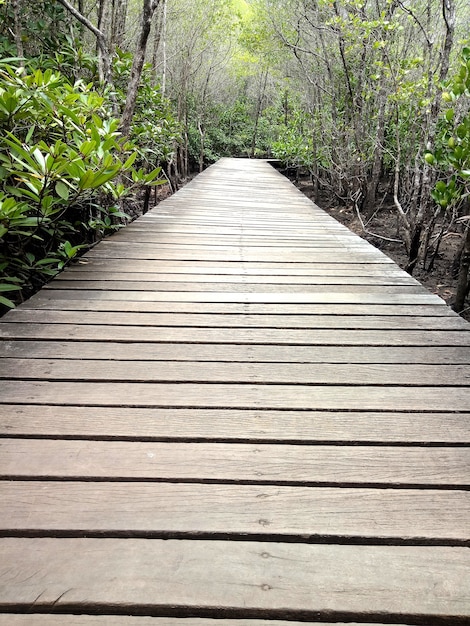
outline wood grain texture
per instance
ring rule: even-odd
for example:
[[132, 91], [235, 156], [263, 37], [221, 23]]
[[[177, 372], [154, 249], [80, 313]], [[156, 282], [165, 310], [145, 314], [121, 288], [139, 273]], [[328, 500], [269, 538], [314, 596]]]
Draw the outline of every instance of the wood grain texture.
[[169, 607], [197, 606], [199, 611], [211, 609], [243, 611], [247, 618], [256, 611], [295, 616], [299, 612], [312, 618], [331, 613], [367, 616], [385, 614], [397, 616], [405, 614], [461, 617], [470, 611], [468, 592], [468, 550], [461, 548], [433, 547], [336, 546], [208, 541], [169, 541], [137, 539], [116, 540], [82, 539], [27, 539], [5, 538], [0, 541], [0, 561], [9, 567], [1, 573], [0, 606], [53, 608], [89, 606], [111, 607], [146, 606], [153, 611]]
[[49, 477], [75, 479], [87, 478], [198, 481], [216, 481], [306, 484], [425, 486], [448, 485], [464, 487], [470, 485], [470, 449], [454, 447], [426, 447], [316, 446], [255, 444], [195, 443], [41, 440], [40, 446], [36, 440], [0, 439], [0, 476], [6, 478]]
[[[0, 614], [0, 626], [62, 626], [66, 624], [70, 626], [302, 626], [306, 622], [275, 620], [196, 618], [177, 618], [134, 616], [104, 615], [79, 615], [65, 614], [55, 615], [51, 614], [43, 615], [31, 612], [27, 614]], [[361, 626], [357, 623], [335, 622], [337, 626]], [[320, 622], [308, 622], [314, 626], [321, 626]], [[385, 626], [382, 624], [369, 624], [369, 626]], [[399, 624], [395, 626], [405, 626]]]
[[456, 319], [457, 315], [441, 304], [403, 304], [391, 303], [387, 304], [373, 303], [368, 304], [346, 303], [329, 304], [325, 303], [309, 304], [300, 302], [295, 304], [275, 303], [200, 302], [148, 301], [84, 299], [79, 291], [76, 299], [69, 297], [62, 299], [62, 292], [42, 291], [26, 302], [19, 308], [7, 313], [3, 321], [14, 320], [17, 315], [20, 322], [23, 316], [32, 315], [29, 311], [37, 311], [46, 310], [66, 313], [70, 311], [95, 312], [146, 313], [197, 314], [237, 315], [244, 314], [248, 317], [254, 315], [311, 316], [359, 316], [363, 317], [376, 316], [401, 316], [418, 320], [422, 317], [430, 318], [430, 324], [435, 317]]
[[367, 364], [356, 364], [354, 368], [347, 364], [243, 363], [207, 362], [202, 369], [199, 362], [161, 361], [121, 361], [85, 360], [17, 359], [11, 358], [0, 371], [0, 378], [7, 379], [81, 381], [161, 382], [242, 383], [313, 385], [401, 385], [405, 387], [433, 386], [438, 387], [470, 387], [470, 365], [449, 365], [444, 369], [441, 365]]
[[0, 381], [0, 403], [74, 406], [115, 406], [172, 408], [222, 408], [276, 410], [281, 409], [314, 410], [429, 411], [470, 412], [470, 387], [448, 387], [354, 386], [332, 385], [328, 386], [241, 384], [173, 383], [128, 383], [23, 381]]
[[49, 294], [51, 298], [89, 301], [98, 300], [104, 301], [111, 300], [142, 302], [181, 302], [212, 303], [274, 304], [348, 304], [401, 305], [444, 305], [443, 301], [437, 296], [426, 291], [418, 293], [384, 293], [382, 289], [381, 293], [372, 293], [368, 290], [356, 293], [343, 289], [334, 294], [330, 290], [315, 293], [259, 292], [251, 292], [247, 291], [234, 293], [210, 291], [204, 292], [171, 292], [149, 291], [75, 290], [56, 289], [49, 288], [42, 291], [42, 295]]
[[81, 290], [106, 290], [140, 292], [186, 292], [193, 293], [203, 292], [232, 293], [260, 292], [281, 294], [286, 293], [290, 294], [297, 293], [341, 293], [347, 288], [348, 292], [360, 294], [386, 294], [403, 293], [418, 294], [423, 293], [423, 286], [411, 284], [391, 284], [384, 280], [382, 284], [369, 285], [365, 284], [351, 284], [346, 278], [340, 284], [330, 284], [326, 281], [315, 284], [265, 284], [249, 283], [245, 284], [231, 283], [227, 281], [215, 283], [177, 282], [160, 282], [136, 281], [132, 282], [118, 281], [73, 281], [61, 280], [44, 286], [43, 290], [68, 290], [72, 289]]
[[[470, 363], [470, 350], [465, 346], [387, 346], [386, 351], [380, 346], [336, 346], [272, 345], [254, 344], [248, 345], [195, 343], [151, 343], [104, 341], [88, 341], [84, 342], [66, 341], [30, 340], [0, 340], [0, 356], [13, 358], [50, 359], [73, 359], [79, 356], [81, 360], [95, 359], [97, 354], [101, 360], [117, 361], [122, 360], [173, 361], [220, 362], [301, 363], [348, 363], [352, 365], [359, 363], [384, 364], [422, 364], [461, 365]], [[4, 362], [4, 367], [8, 368], [8, 362]]]
[[81, 325], [124, 325], [148, 327], [169, 326], [183, 327], [226, 328], [279, 328], [292, 329], [296, 328], [313, 329], [327, 328], [356, 330], [360, 329], [403, 330], [467, 330], [468, 323], [458, 316], [448, 316], [426, 317], [399, 315], [390, 316], [382, 315], [277, 315], [265, 314], [259, 315], [246, 313], [237, 315], [229, 314], [166, 313], [143, 313], [72, 311], [46, 311], [18, 310], [4, 320], [14, 323], [41, 323], [48, 324], [61, 323]]
[[175, 409], [104, 407], [74, 407], [0, 404], [0, 436], [8, 436], [63, 438], [150, 440], [159, 441], [223, 441], [284, 443], [288, 442], [321, 443], [338, 442], [348, 444], [360, 442], [380, 445], [395, 444], [470, 444], [469, 413], [435, 413], [326, 411], [272, 411], [208, 409]]
[[144, 329], [140, 326], [111, 326], [92, 324], [87, 325], [67, 324], [18, 324], [6, 321], [0, 324], [0, 337], [7, 339], [34, 339], [94, 341], [98, 340], [161, 343], [212, 343], [240, 345], [263, 344], [290, 345], [349, 345], [372, 346], [470, 346], [470, 333], [467, 329], [462, 331], [374, 329], [361, 330], [339, 329], [316, 329], [236, 328], [162, 327], [149, 327]]
[[323, 540], [336, 541], [366, 540], [381, 541], [445, 542], [455, 543], [468, 541], [468, 521], [470, 514], [470, 493], [466, 491], [321, 488], [215, 484], [111, 483], [107, 484], [88, 482], [1, 481], [0, 486], [0, 534], [45, 533], [52, 535], [63, 533], [89, 536], [93, 534], [132, 536], [138, 533], [151, 537], [178, 535], [190, 537], [204, 536], [274, 538], [278, 541], [289, 538], [302, 542]]
[[253, 284], [265, 285], [268, 291], [274, 286], [282, 289], [286, 285], [366, 285], [389, 285], [418, 286], [417, 281], [401, 274], [395, 275], [363, 276], [342, 275], [294, 276], [259, 276], [231, 275], [179, 274], [119, 273], [108, 273], [99, 275], [95, 272], [69, 272], [58, 275], [55, 285], [66, 283], [66, 288], [80, 287], [87, 282], [92, 283], [103, 282], [112, 289], [128, 287], [128, 283], [133, 286], [141, 284], [150, 289], [160, 286], [166, 288], [177, 283], [189, 283], [196, 286], [201, 283], [212, 286], [219, 291], [221, 282], [226, 286], [242, 284], [254, 285]]

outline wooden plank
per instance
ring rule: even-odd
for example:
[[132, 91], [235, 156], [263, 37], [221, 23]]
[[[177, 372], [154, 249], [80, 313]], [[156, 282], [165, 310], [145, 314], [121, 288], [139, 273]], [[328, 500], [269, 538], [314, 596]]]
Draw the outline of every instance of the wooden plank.
[[[231, 251], [223, 249], [219, 251], [215, 250], [201, 249], [187, 250], [179, 248], [175, 248], [168, 250], [160, 250], [158, 246], [137, 246], [130, 244], [121, 244], [115, 243], [111, 246], [104, 247], [105, 240], [99, 246], [87, 254], [88, 258], [133, 259], [163, 259], [181, 261], [195, 261], [199, 260], [224, 262], [231, 261], [238, 261], [257, 262], [261, 261], [272, 262], [278, 261], [279, 253], [274, 250], [270, 252], [266, 249], [256, 248], [244, 251], [235, 249]], [[372, 260], [377, 263], [377, 258], [374, 253], [368, 250], [353, 253], [352, 250], [339, 248], [322, 251], [318, 250], [310, 252], [294, 251], [295, 250], [284, 251], [282, 255], [286, 263], [307, 262], [340, 262], [345, 263], [350, 259], [355, 262]], [[384, 258], [384, 264], [391, 263], [390, 259]]]
[[80, 359], [60, 360], [23, 358], [11, 358], [2, 364], [0, 379], [18, 379], [88, 381], [188, 382], [217, 383], [245, 383], [319, 385], [388, 385], [412, 387], [432, 386], [437, 387], [470, 387], [470, 365], [443, 365], [365, 364], [328, 364], [258, 363], [240, 363], [218, 362], [205, 363], [203, 367], [199, 362], [161, 361], [126, 361], [108, 362], [97, 359], [84, 361]]
[[178, 409], [99, 407], [16, 405], [0, 404], [0, 436], [40, 437], [161, 441], [196, 441], [290, 443], [317, 443], [426, 444], [461, 444], [470, 443], [470, 432], [468, 428], [470, 413], [413, 413], [392, 411], [384, 412], [362, 411], [266, 411], [226, 409]]
[[445, 486], [455, 488], [470, 487], [470, 449], [457, 447], [397, 447], [304, 445], [138, 442], [125, 441], [41, 440], [40, 445], [33, 439], [0, 439], [0, 476], [4, 479], [46, 478], [65, 479], [102, 479], [125, 480], [246, 482], [267, 484], [364, 486], [425, 487]]
[[265, 233], [260, 230], [257, 234], [250, 235], [235, 233], [223, 236], [217, 233], [209, 234], [199, 232], [198, 236], [169, 233], [162, 233], [157, 229], [153, 234], [147, 228], [145, 232], [126, 232], [116, 233], [110, 241], [114, 243], [132, 243], [157, 245], [163, 249], [168, 249], [173, 247], [204, 248], [237, 248], [242, 245], [245, 249], [256, 248], [285, 248], [292, 245], [297, 249], [309, 249], [337, 248], [342, 244], [358, 250], [367, 248], [362, 240], [356, 239], [353, 235], [341, 237], [340, 243], [337, 236], [313, 235], [309, 237], [302, 236], [274, 235], [269, 231]]
[[182, 283], [192, 284], [213, 284], [216, 290], [221, 291], [219, 284], [234, 285], [240, 284], [247, 285], [266, 285], [268, 290], [273, 285], [282, 289], [285, 285], [349, 285], [416, 286], [420, 283], [405, 275], [358, 276], [341, 276], [329, 275], [307, 276], [292, 276], [226, 275], [190, 274], [138, 273], [130, 272], [98, 274], [97, 272], [83, 272], [67, 272], [58, 275], [54, 283], [66, 283], [66, 288], [73, 288], [76, 282], [78, 289], [85, 282], [89, 282], [93, 285], [99, 282], [106, 282], [111, 289], [116, 289], [115, 284], [133, 285], [141, 283], [148, 286], [148, 288]]
[[342, 293], [346, 286], [349, 293], [386, 294], [419, 294], [424, 293], [422, 285], [416, 284], [397, 285], [384, 280], [382, 284], [371, 285], [359, 284], [350, 284], [348, 280], [344, 279], [341, 284], [329, 284], [325, 281], [319, 284], [304, 284], [300, 285], [278, 284], [274, 285], [251, 283], [231, 283], [227, 281], [214, 283], [178, 282], [173, 283], [167, 282], [151, 282], [141, 281], [135, 282], [99, 280], [91, 281], [71, 281], [65, 280], [55, 281], [44, 286], [43, 290], [68, 290], [72, 289], [93, 290], [130, 291], [191, 292], [208, 292], [212, 291], [222, 293], [226, 292], [243, 293], [252, 290], [257, 293], [262, 290], [267, 293], [286, 294], [301, 293]]
[[112, 300], [140, 302], [184, 302], [207, 303], [282, 304], [347, 304], [410, 305], [438, 305], [445, 306], [444, 301], [437, 296], [426, 291], [417, 294], [409, 293], [356, 293], [348, 291], [335, 293], [329, 292], [307, 293], [291, 293], [241, 292], [237, 293], [219, 292], [160, 292], [155, 290], [147, 292], [136, 291], [88, 290], [60, 290], [44, 289], [41, 294], [50, 298], [90, 301], [97, 300], [105, 301]]
[[457, 316], [416, 316], [396, 315], [392, 316], [376, 315], [309, 315], [249, 314], [229, 314], [165, 313], [135, 313], [119, 312], [71, 311], [16, 309], [4, 318], [4, 322], [36, 324], [40, 323], [49, 324], [60, 323], [80, 325], [120, 325], [149, 327], [170, 326], [180, 327], [269, 328], [284, 328], [288, 329], [301, 328], [307, 329], [322, 328], [347, 329], [376, 329], [387, 330], [391, 329], [410, 330], [469, 330], [468, 322]]
[[173, 408], [233, 408], [237, 409], [310, 410], [432, 411], [463, 412], [470, 411], [470, 387], [451, 387], [353, 386], [332, 385], [328, 386], [240, 384], [165, 383], [50, 382], [46, 381], [0, 381], [0, 403], [7, 403], [74, 406], [121, 406]]
[[402, 277], [402, 270], [396, 266], [369, 263], [365, 264], [307, 264], [306, 267], [288, 266], [280, 264], [264, 264], [260, 267], [254, 267], [250, 264], [231, 263], [231, 265], [202, 263], [172, 264], [161, 262], [147, 262], [131, 261], [127, 262], [80, 258], [75, 264], [68, 267], [56, 277], [78, 278], [82, 275], [102, 274], [105, 267], [107, 275], [114, 281], [134, 275], [158, 276], [165, 275], [173, 277], [198, 275], [208, 277], [222, 276], [245, 277], [262, 277], [267, 280], [280, 278], [285, 279], [292, 278], [306, 280], [317, 277], [378, 277], [382, 276], [391, 277]]
[[40, 536], [105, 534], [109, 536], [144, 536], [151, 538], [166, 536], [192, 537], [247, 538], [284, 541], [294, 539], [301, 542], [338, 541], [344, 542], [363, 541], [432, 544], [465, 545], [468, 541], [468, 520], [470, 516], [470, 493], [465, 491], [326, 488], [205, 484], [139, 483], [109, 483], [104, 487], [102, 483], [86, 482], [1, 481], [0, 486], [0, 536], [29, 533]]
[[235, 328], [161, 327], [146, 327], [144, 332], [142, 326], [114, 326], [62, 324], [18, 324], [5, 321], [0, 324], [0, 337], [7, 339], [36, 339], [90, 341], [108, 341], [152, 343], [204, 343], [246, 345], [256, 344], [297, 345], [394, 346], [470, 346], [470, 333], [466, 330], [388, 330], [384, 329], [358, 330], [352, 332], [348, 329], [319, 329]]
[[[49, 626], [88, 626], [302, 626], [306, 622], [276, 620], [205, 618], [174, 618], [141, 616], [95, 615], [81, 615], [63, 614], [57, 615], [32, 613], [32, 609], [26, 614], [0, 614], [0, 626]], [[357, 623], [334, 622], [338, 626], [361, 626]], [[323, 626], [318, 622], [308, 622], [314, 626]], [[373, 623], [368, 626], [384, 626], [383, 624]]]
[[424, 616], [429, 620], [446, 617], [456, 620], [469, 614], [470, 606], [468, 595], [468, 552], [465, 548], [390, 546], [341, 546], [208, 541], [192, 541], [129, 539], [30, 539], [3, 538], [0, 542], [0, 554], [4, 569], [0, 591], [0, 606], [10, 608], [35, 606], [36, 610], [99, 607], [101, 611], [145, 607], [153, 612], [189, 606], [200, 615], [210, 616], [222, 611], [227, 618], [236, 610], [237, 616], [316, 619], [343, 615], [352, 618], [359, 616], [362, 621], [387, 616], [387, 621], [412, 616]]
[[392, 347], [388, 346], [386, 351], [380, 346], [305, 346], [299, 345], [287, 346], [255, 344], [250, 346], [230, 344], [146, 343], [131, 342], [121, 343], [110, 341], [86, 341], [78, 343], [74, 341], [22, 340], [14, 341], [0, 341], [0, 357], [72, 359], [78, 357], [83, 360], [95, 359], [97, 355], [103, 360], [195, 361], [202, 362], [255, 362], [278, 363], [359, 363], [385, 364], [389, 363], [416, 364], [440, 364], [461, 365], [470, 363], [470, 352], [467, 347], [435, 347], [431, 346], [411, 347], [404, 346]]
[[[180, 241], [173, 243], [165, 243], [155, 244], [151, 242], [139, 242], [139, 246], [150, 253], [157, 248], [164, 252], [177, 251], [184, 254], [189, 253], [205, 254], [211, 252], [215, 253], [228, 252], [228, 257], [234, 254], [270, 256], [275, 254], [279, 254], [278, 247], [267, 242], [263, 245], [255, 245], [251, 246], [243, 244], [240, 240], [230, 243], [220, 239], [216, 243], [214, 238], [212, 244], [200, 243], [195, 237], [191, 243]], [[293, 250], [293, 246], [282, 252], [288, 254], [297, 253], [301, 255], [318, 254], [331, 255], [333, 251], [350, 252], [354, 255], [365, 255], [369, 258], [380, 258], [385, 255], [360, 238], [356, 237], [351, 238], [339, 236], [335, 242], [335, 236], [325, 240], [320, 238], [317, 245], [314, 237], [307, 247], [299, 246]], [[133, 242], [114, 237], [110, 237], [101, 241], [102, 252], [105, 253], [113, 250], [128, 249], [134, 247]], [[303, 219], [299, 224], [299, 231], [306, 227]], [[96, 247], [88, 253], [90, 256], [95, 255]], [[331, 244], [323, 249], [322, 242]], [[260, 223], [260, 232], [262, 232], [264, 221]], [[202, 220], [206, 223], [206, 218], [202, 215]]]
[[66, 298], [62, 299], [62, 292], [42, 291], [17, 308], [7, 313], [3, 320], [7, 321], [19, 314], [18, 320], [27, 310], [94, 311], [153, 313], [224, 314], [245, 315], [249, 320], [251, 315], [282, 315], [297, 316], [302, 315], [329, 316], [374, 316], [433, 317], [452, 317], [461, 320], [451, 309], [443, 304], [437, 303], [419, 305], [415, 304], [306, 304], [302, 303], [292, 304], [277, 303], [203, 302], [148, 301], [121, 299], [123, 300], [111, 300], [85, 299], [82, 292], [76, 292], [76, 299], [72, 299], [73, 292], [66, 292]]
[[288, 245], [302, 251], [312, 250], [335, 249], [339, 247], [345, 247], [354, 251], [369, 251], [369, 244], [359, 238], [352, 236], [346, 236], [342, 237], [321, 235], [303, 239], [295, 238], [289, 238], [285, 235], [269, 237], [269, 230], [265, 236], [261, 227], [257, 237], [245, 237], [238, 232], [234, 232], [233, 235], [220, 236], [215, 232], [211, 235], [200, 233], [198, 237], [186, 237], [172, 233], [165, 233], [153, 235], [147, 231], [147, 234], [138, 233], [133, 237], [132, 232], [117, 234], [105, 241], [113, 245], [126, 245], [133, 244], [137, 241], [140, 245], [151, 247], [155, 246], [163, 250], [179, 249], [184, 250], [203, 250], [207, 249], [237, 251], [242, 245], [245, 250], [264, 250], [271, 252], [278, 248], [284, 249]]
[[371, 262], [359, 263], [352, 261], [348, 263], [303, 263], [288, 264], [281, 261], [270, 263], [266, 262], [250, 263], [245, 262], [237, 263], [226, 262], [215, 264], [208, 261], [177, 263], [166, 261], [112, 260], [92, 258], [84, 256], [63, 271], [63, 275], [95, 271], [102, 272], [105, 266], [107, 271], [121, 274], [130, 271], [142, 273], [152, 273], [215, 274], [282, 276], [351, 275], [363, 276], [374, 275], [396, 275], [403, 272], [397, 265]]

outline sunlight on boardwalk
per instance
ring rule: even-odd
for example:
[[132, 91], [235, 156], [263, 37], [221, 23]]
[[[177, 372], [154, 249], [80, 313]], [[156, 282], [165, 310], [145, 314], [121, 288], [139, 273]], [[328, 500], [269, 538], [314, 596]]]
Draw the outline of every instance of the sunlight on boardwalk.
[[470, 624], [469, 535], [470, 326], [386, 257], [316, 207], [264, 161], [223, 159], [155, 209], [100, 245], [21, 307], [1, 319], [0, 367], [0, 625], [5, 626], [103, 626], [285, 626], [297, 623]]

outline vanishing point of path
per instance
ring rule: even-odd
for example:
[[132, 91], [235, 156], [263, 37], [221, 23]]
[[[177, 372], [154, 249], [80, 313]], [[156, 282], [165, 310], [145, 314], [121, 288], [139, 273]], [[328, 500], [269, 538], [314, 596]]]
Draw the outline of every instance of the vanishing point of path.
[[299, 623], [470, 625], [470, 451], [470, 326], [383, 255], [316, 207], [265, 161], [223, 159], [149, 213], [98, 246], [0, 323], [0, 612], [0, 626], [291, 626]]

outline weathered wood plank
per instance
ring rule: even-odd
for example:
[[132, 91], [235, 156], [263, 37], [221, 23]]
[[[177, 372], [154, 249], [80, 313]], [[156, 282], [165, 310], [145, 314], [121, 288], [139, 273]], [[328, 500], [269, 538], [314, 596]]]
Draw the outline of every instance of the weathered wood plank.
[[[100, 246], [88, 253], [88, 258], [133, 259], [163, 259], [179, 261], [189, 261], [198, 260], [227, 262], [228, 261], [240, 261], [257, 262], [261, 261], [272, 262], [278, 261], [279, 254], [276, 250], [270, 251], [258, 248], [245, 251], [235, 249], [231, 251], [223, 249], [219, 251], [215, 250], [202, 249], [187, 250], [176, 248], [169, 250], [160, 250], [158, 246], [143, 247], [116, 243], [103, 249]], [[313, 252], [291, 251], [284, 251], [282, 255], [286, 263], [309, 262], [341, 262], [346, 263], [349, 258], [354, 262], [373, 260], [377, 263], [377, 257], [367, 249], [355, 253], [351, 250], [341, 248], [322, 251], [319, 249]], [[384, 257], [384, 264], [392, 262]]]
[[155, 291], [143, 292], [139, 291], [67, 290], [58, 290], [48, 289], [41, 292], [44, 297], [62, 299], [80, 300], [87, 301], [100, 300], [104, 301], [111, 300], [141, 302], [181, 302], [214, 303], [274, 304], [320, 304], [324, 305], [340, 304], [415, 305], [436, 305], [445, 306], [444, 301], [437, 296], [425, 291], [417, 294], [409, 293], [356, 293], [348, 291], [333, 293], [326, 292], [310, 293], [239, 292], [235, 293], [221, 292], [163, 292]]
[[27, 539], [5, 538], [0, 541], [0, 554], [5, 570], [0, 591], [0, 606], [49, 609], [53, 606], [55, 610], [93, 606], [107, 608], [148, 607], [152, 612], [175, 607], [191, 607], [199, 612], [223, 610], [228, 618], [232, 610], [249, 617], [300, 617], [314, 619], [337, 615], [358, 616], [371, 619], [379, 615], [397, 618], [401, 615], [425, 616], [432, 622], [433, 617], [451, 617], [455, 620], [470, 613], [468, 593], [468, 549], [443, 547], [337, 546], [210, 541], [189, 541], [132, 539], [103, 541], [98, 539]]
[[[272, 620], [208, 618], [169, 618], [163, 617], [104, 615], [83, 615], [61, 614], [60, 615], [32, 613], [31, 609], [27, 614], [0, 614], [0, 626], [50, 626], [62, 626], [66, 624], [70, 626], [302, 626], [306, 622]], [[361, 626], [356, 623], [335, 622], [337, 626]], [[313, 626], [323, 626], [318, 622], [308, 622]], [[368, 626], [384, 626], [383, 624], [373, 623]], [[399, 624], [395, 626], [405, 626]]]
[[379, 293], [392, 294], [396, 293], [405, 294], [417, 294], [424, 293], [424, 288], [418, 284], [394, 284], [385, 280], [380, 284], [371, 285], [361, 284], [351, 284], [345, 278], [342, 284], [329, 284], [325, 281], [318, 284], [304, 284], [300, 285], [278, 284], [237, 283], [223, 282], [211, 283], [181, 282], [172, 283], [168, 282], [149, 282], [141, 281], [135, 282], [99, 280], [91, 281], [71, 281], [65, 280], [55, 281], [44, 286], [44, 290], [97, 290], [127, 291], [194, 292], [218, 292], [243, 293], [251, 290], [255, 292], [263, 291], [267, 293], [287, 294], [300, 293], [342, 293], [346, 287], [350, 293], [365, 293], [370, 294]]
[[280, 541], [292, 538], [302, 542], [323, 540], [349, 542], [356, 540], [381, 542], [450, 543], [456, 544], [468, 542], [468, 520], [470, 516], [470, 493], [466, 491], [367, 489], [251, 486], [209, 484], [120, 483], [17, 481], [1, 481], [0, 486], [0, 535], [32, 533], [53, 536], [57, 534], [99, 534], [131, 536], [137, 533], [150, 537], [175, 535], [199, 537], [203, 536], [268, 538]]
[[470, 387], [470, 365], [438, 365], [370, 364], [330, 364], [256, 363], [207, 362], [202, 368], [199, 362], [161, 361], [126, 361], [108, 362], [96, 359], [84, 361], [80, 359], [60, 360], [26, 358], [22, 359], [11, 358], [1, 364], [0, 379], [18, 379], [88, 381], [109, 381], [235, 383], [338, 385], [389, 385], [411, 387], [429, 386], [442, 387]]
[[135, 480], [140, 479], [156, 481], [210, 481], [316, 485], [422, 487], [444, 486], [464, 488], [470, 486], [470, 449], [455, 447], [428, 447], [316, 446], [255, 444], [138, 442], [104, 441], [42, 440], [39, 446], [37, 441], [24, 439], [0, 439], [0, 475], [3, 479], [46, 478]]
[[78, 274], [82, 271], [89, 272], [102, 272], [105, 266], [106, 271], [122, 274], [130, 271], [142, 273], [170, 273], [222, 275], [290, 276], [341, 275], [346, 276], [350, 275], [357, 276], [396, 275], [403, 271], [394, 264], [389, 264], [369, 262], [356, 264], [353, 260], [349, 263], [301, 263], [289, 264], [281, 262], [240, 263], [228, 262], [214, 264], [208, 261], [201, 261], [178, 263], [162, 260], [157, 261], [119, 260], [93, 259], [85, 256], [78, 259], [75, 263], [64, 270], [62, 275]]
[[352, 386], [331, 385], [327, 386], [240, 384], [168, 383], [128, 383], [17, 381], [0, 381], [0, 403], [36, 404], [41, 405], [48, 404], [70, 406], [121, 406], [175, 408], [191, 407], [196, 408], [278, 409], [316, 410], [429, 411], [470, 412], [470, 387], [452, 387]]
[[18, 308], [7, 313], [4, 322], [19, 314], [19, 320], [25, 311], [32, 310], [77, 311], [95, 311], [151, 313], [221, 314], [244, 315], [249, 319], [254, 315], [282, 315], [297, 316], [304, 315], [349, 317], [354, 315], [362, 317], [379, 316], [425, 317], [452, 317], [461, 320], [450, 308], [439, 303], [422, 304], [359, 304], [355, 303], [331, 304], [312, 304], [298, 303], [294, 304], [276, 303], [208, 302], [173, 301], [173, 299], [165, 301], [150, 301], [122, 299], [121, 300], [85, 299], [82, 291], [76, 292], [76, 300], [71, 297], [74, 292], [67, 292], [62, 299], [63, 292], [54, 292], [49, 290], [41, 292], [24, 303]]
[[0, 404], [0, 435], [9, 437], [18, 436], [69, 438], [89, 438], [167, 441], [207, 441], [287, 443], [322, 443], [429, 444], [461, 444], [470, 443], [470, 431], [468, 427], [470, 413], [423, 413], [358, 411], [265, 411], [226, 409], [178, 409], [99, 407], [16, 405]]
[[440, 364], [461, 365], [470, 363], [470, 352], [467, 347], [440, 347], [422, 345], [421, 347], [395, 346], [388, 346], [386, 351], [380, 346], [316, 346], [292, 345], [288, 346], [253, 344], [249, 346], [232, 344], [178, 343], [150, 343], [101, 341], [57, 341], [20, 339], [0, 341], [0, 356], [11, 358], [35, 358], [73, 359], [79, 356], [81, 360], [95, 359], [97, 355], [103, 360], [195, 361], [202, 362], [255, 362], [278, 363], [319, 363], [424, 364]]
[[[110, 241], [114, 243], [134, 243], [155, 245], [163, 249], [169, 249], [173, 247], [204, 248], [237, 248], [242, 245], [245, 249], [256, 248], [283, 248], [294, 245], [296, 249], [309, 249], [338, 248], [338, 237], [313, 234], [310, 238], [301, 235], [290, 237], [284, 234], [280, 235], [265, 234], [260, 227], [259, 233], [250, 235], [235, 233], [222, 236], [215, 232], [211, 235], [199, 232], [197, 238], [191, 235], [168, 233], [162, 233], [157, 230], [153, 235], [148, 229], [144, 232], [123, 232], [115, 234]], [[356, 239], [352, 233], [349, 237], [346, 235], [341, 237], [341, 243], [357, 250], [367, 249], [367, 245], [362, 240]]]
[[249, 284], [266, 285], [266, 290], [274, 285], [280, 288], [286, 285], [350, 285], [415, 286], [419, 284], [413, 278], [401, 275], [357, 276], [320, 275], [312, 276], [275, 276], [241, 275], [178, 274], [121, 272], [121, 274], [113, 273], [82, 272], [66, 272], [58, 275], [54, 284], [65, 282], [68, 289], [76, 285], [79, 289], [85, 281], [94, 284], [98, 282], [106, 282], [111, 289], [116, 289], [115, 285], [123, 283], [133, 285], [141, 283], [149, 287], [171, 285], [177, 283], [196, 284], [214, 284], [215, 289], [220, 291], [221, 280], [226, 285]]
[[310, 329], [319, 328], [352, 329], [449, 330], [468, 330], [468, 323], [459, 316], [428, 316], [396, 315], [392, 316], [378, 315], [305, 315], [253, 314], [247, 313], [238, 315], [230, 314], [165, 313], [134, 313], [120, 312], [70, 311], [19, 309], [12, 311], [4, 318], [4, 322], [25, 323], [43, 323], [48, 324], [61, 323], [81, 325], [124, 325], [148, 327], [168, 326], [189, 327], [262, 328], [301, 328]]
[[90, 325], [78, 326], [74, 324], [18, 324], [5, 321], [0, 324], [0, 337], [7, 339], [35, 339], [64, 340], [71, 339], [85, 341], [90, 340], [113, 341], [184, 343], [246, 344], [311, 345], [420, 346], [470, 346], [470, 332], [463, 330], [456, 331], [422, 330], [355, 330], [353, 334], [349, 329], [267, 329], [252, 328], [246, 329], [181, 327], [147, 327], [144, 333], [141, 326], [112, 326]]

